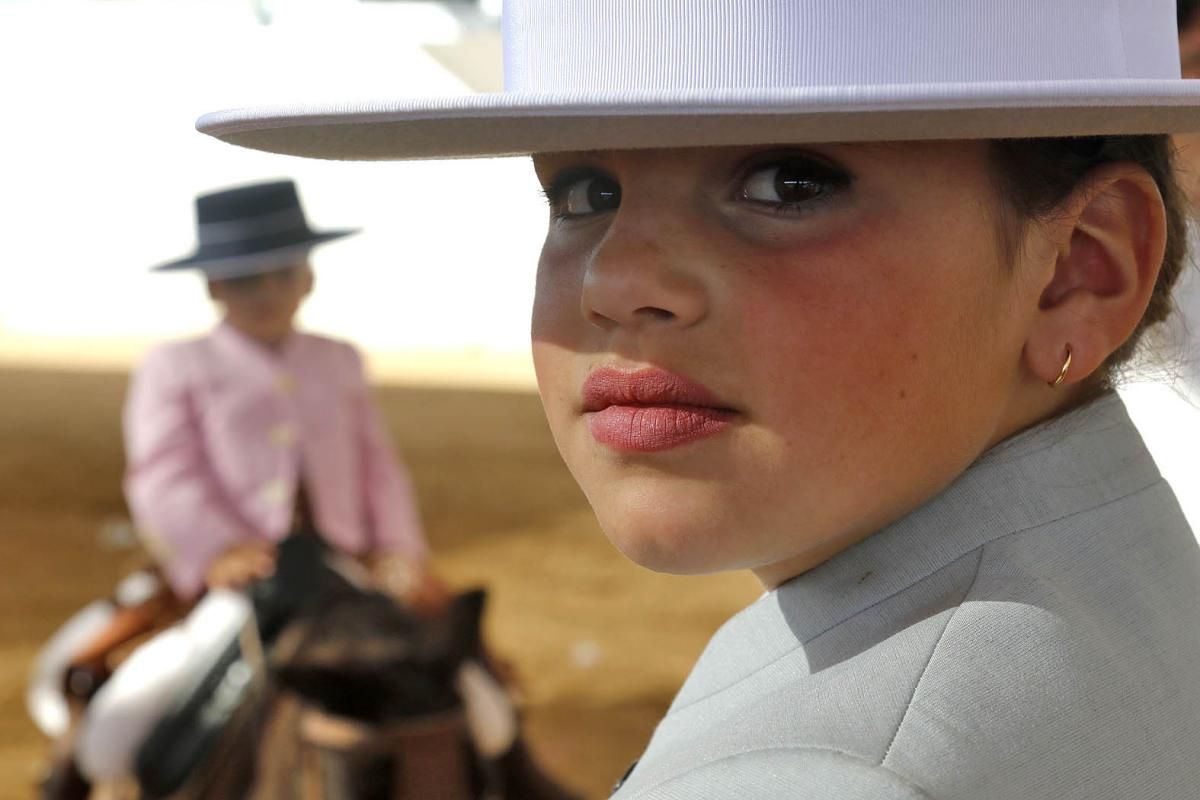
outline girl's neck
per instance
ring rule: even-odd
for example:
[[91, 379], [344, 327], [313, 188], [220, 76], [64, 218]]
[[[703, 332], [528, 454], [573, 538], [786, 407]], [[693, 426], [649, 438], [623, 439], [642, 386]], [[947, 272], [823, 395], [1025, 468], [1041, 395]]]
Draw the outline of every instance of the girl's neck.
[[226, 318], [225, 323], [242, 336], [257, 345], [271, 352], [276, 353], [280, 352], [291, 337], [295, 330], [294, 326], [289, 326], [283, 333], [267, 335], [240, 326], [230, 318]]

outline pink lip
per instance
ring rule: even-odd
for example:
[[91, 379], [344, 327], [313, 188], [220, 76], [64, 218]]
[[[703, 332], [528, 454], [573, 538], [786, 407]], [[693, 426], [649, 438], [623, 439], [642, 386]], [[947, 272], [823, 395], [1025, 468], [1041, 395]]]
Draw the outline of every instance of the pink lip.
[[737, 412], [725, 405], [708, 388], [663, 369], [646, 369], [630, 372], [602, 367], [590, 374], [583, 386], [583, 411], [593, 437], [600, 443], [618, 451], [647, 453], [664, 451], [719, 434], [731, 425]]

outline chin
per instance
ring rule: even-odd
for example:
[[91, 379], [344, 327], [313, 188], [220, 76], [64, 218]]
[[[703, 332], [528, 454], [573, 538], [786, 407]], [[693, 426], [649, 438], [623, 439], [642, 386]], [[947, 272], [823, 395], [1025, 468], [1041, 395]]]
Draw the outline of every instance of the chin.
[[736, 554], [730, 552], [730, 525], [722, 522], [721, 515], [703, 513], [705, 503], [689, 502], [681, 498], [669, 499], [656, 496], [623, 496], [618, 490], [612, 497], [593, 500], [593, 508], [602, 529], [615, 547], [626, 557], [638, 565], [656, 572], [679, 575], [698, 575], [740, 568]]
[[601, 525], [609, 539], [622, 555], [634, 563], [646, 569], [663, 574], [678, 575], [699, 575], [722, 571], [726, 568], [723, 564], [683, 551], [661, 535], [647, 535], [620, 530], [613, 532], [609, 526]]

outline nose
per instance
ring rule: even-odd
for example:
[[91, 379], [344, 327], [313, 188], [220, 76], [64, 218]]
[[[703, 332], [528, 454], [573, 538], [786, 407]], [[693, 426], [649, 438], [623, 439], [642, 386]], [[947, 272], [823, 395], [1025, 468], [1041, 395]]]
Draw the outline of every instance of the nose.
[[683, 253], [669, 250], [664, 244], [665, 238], [655, 237], [654, 231], [631, 225], [623, 226], [617, 221], [592, 253], [583, 278], [581, 309], [585, 318], [595, 326], [608, 330], [623, 328], [639, 330], [649, 327], [688, 328], [702, 321], [708, 314], [708, 299], [705, 287], [699, 276], [685, 268]]

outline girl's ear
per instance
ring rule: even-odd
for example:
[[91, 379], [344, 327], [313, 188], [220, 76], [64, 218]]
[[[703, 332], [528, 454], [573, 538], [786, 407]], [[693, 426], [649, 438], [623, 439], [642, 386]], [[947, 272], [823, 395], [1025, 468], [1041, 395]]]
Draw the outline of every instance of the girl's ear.
[[1136, 331], [1149, 303], [1165, 255], [1167, 228], [1165, 207], [1156, 183], [1144, 169], [1134, 164], [1120, 163], [1100, 166], [1063, 206], [1060, 215], [1049, 222], [1058, 254], [1041, 292], [1038, 310], [1024, 350], [1025, 364], [1035, 377], [1051, 385], [1057, 380], [1070, 351], [1072, 365], [1063, 383], [1076, 384], [1094, 373]]

